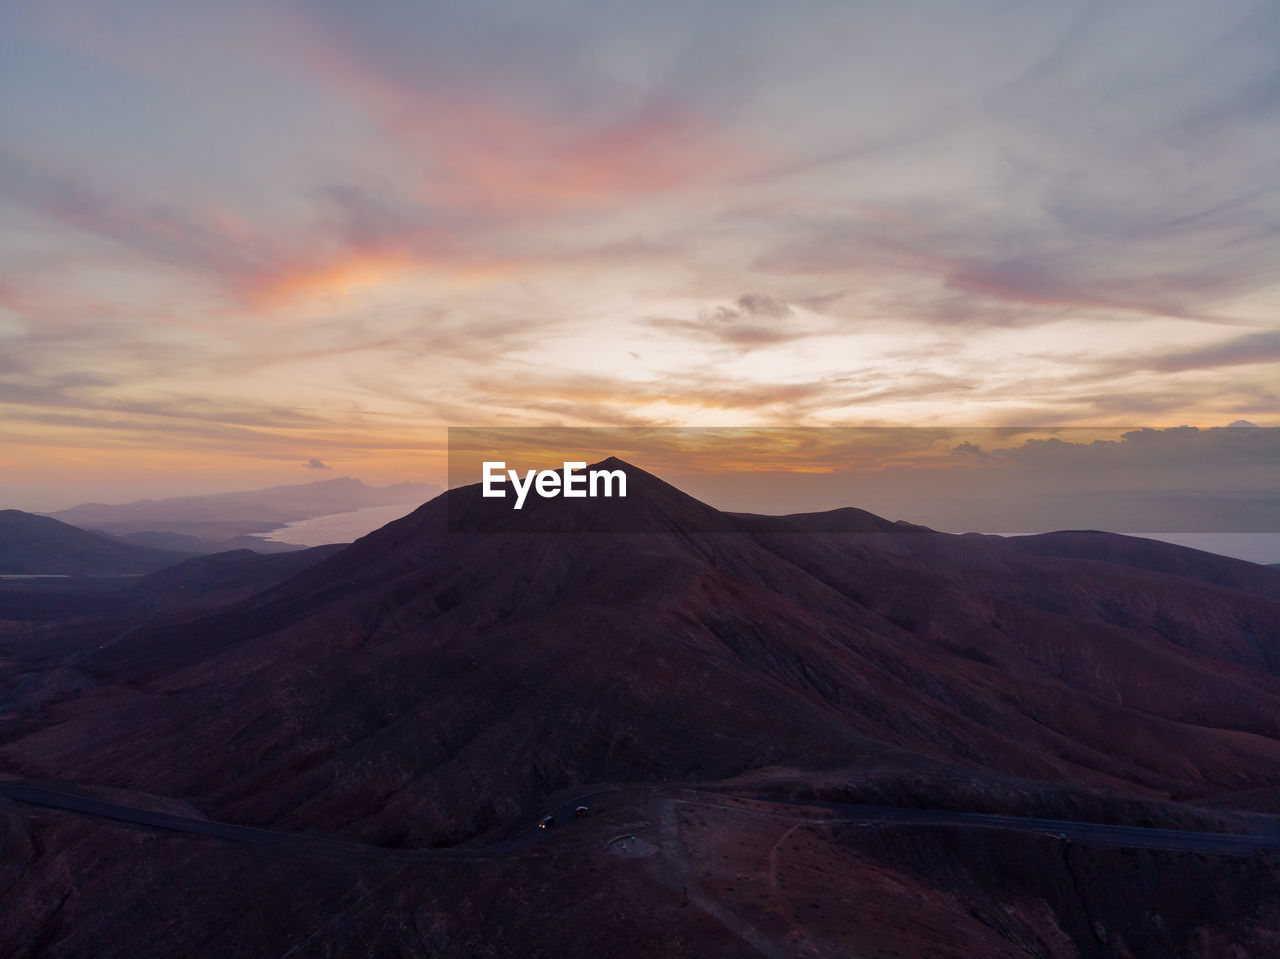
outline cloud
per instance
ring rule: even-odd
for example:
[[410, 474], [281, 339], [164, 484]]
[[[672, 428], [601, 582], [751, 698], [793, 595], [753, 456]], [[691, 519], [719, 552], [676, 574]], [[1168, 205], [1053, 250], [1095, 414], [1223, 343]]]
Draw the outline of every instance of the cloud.
[[990, 462], [994, 459], [991, 454], [985, 451], [978, 445], [966, 440], [953, 448], [952, 452], [964, 457], [970, 457], [979, 462], [985, 463]]
[[779, 319], [790, 317], [793, 313], [792, 309], [785, 303], [771, 297], [752, 293], [746, 293], [739, 297], [736, 304], [739, 314], [747, 314], [752, 316]]
[[729, 381], [711, 368], [676, 369], [638, 379], [594, 374], [523, 370], [512, 376], [478, 378], [470, 385], [477, 391], [484, 389], [488, 408], [510, 423], [536, 426], [538, 413], [554, 414], [555, 421], [585, 425], [606, 424], [619, 426], [676, 425], [700, 414], [747, 415], [751, 421], [782, 424], [811, 421], [814, 417], [852, 419], [862, 416], [864, 409], [889, 400], [913, 400], [924, 394], [952, 395], [973, 390], [976, 383], [967, 379], [920, 372], [911, 375], [875, 376], [872, 367], [849, 369], [836, 374], [791, 379], [758, 377]]
[[102, 374], [86, 372], [44, 373], [29, 372], [21, 365], [18, 357], [12, 356], [0, 360], [0, 403], [42, 406], [66, 404], [70, 397], [81, 394], [85, 389], [113, 385], [114, 379]]
[[1280, 363], [1280, 329], [1246, 335], [1195, 349], [1165, 355], [1150, 359], [1146, 364], [1147, 368], [1163, 372], [1177, 372], [1244, 365]]
[[54, 172], [10, 153], [0, 153], [0, 195], [67, 225], [107, 239], [159, 263], [217, 276], [236, 287], [250, 289], [265, 276], [286, 269], [286, 260], [281, 253], [265, 250], [252, 237], [234, 236], [226, 226], [203, 220], [170, 205], [155, 203], [134, 206], [111, 197], [86, 180], [67, 172]]
[[303, 464], [304, 468], [315, 470], [327, 470], [331, 468], [317, 458], [313, 457]]
[[[382, 18], [352, 17], [342, 6], [309, 8], [288, 39], [295, 55], [335, 91], [375, 121], [413, 167], [418, 194], [439, 206], [499, 216], [542, 214], [621, 203], [734, 179], [761, 164], [746, 143], [736, 142], [697, 111], [684, 91], [627, 94], [614, 85], [595, 81], [571, 38], [590, 18], [561, 25], [523, 23], [517, 33], [492, 11], [478, 10], [474, 19], [438, 10], [430, 22], [406, 16], [393, 24]], [[460, 58], [458, 42], [464, 42], [469, 55]]]
[[1255, 206], [1268, 203], [1249, 186], [1213, 217], [1130, 210], [1124, 227], [1099, 234], [1084, 217], [1047, 212], [1048, 196], [1029, 208], [1012, 201], [995, 222], [980, 209], [989, 204], [977, 197], [877, 199], [874, 206], [818, 213], [766, 210], [742, 215], [739, 228], [775, 238], [757, 254], [753, 267], [771, 275], [833, 284], [859, 278], [864, 289], [885, 290], [889, 308], [900, 316], [938, 325], [1029, 326], [1060, 321], [1066, 313], [1118, 318], [1133, 313], [1248, 326], [1223, 305], [1272, 283], [1272, 252], [1280, 238], [1280, 216], [1259, 215]]
[[731, 305], [700, 310], [696, 319], [657, 317], [645, 321], [649, 327], [681, 333], [695, 339], [710, 341], [745, 349], [781, 343], [814, 334], [798, 324], [781, 322], [795, 318], [794, 311], [787, 303], [769, 296], [746, 292]]
[[[1245, 477], [1248, 484], [1264, 478], [1280, 481], [1280, 428], [1243, 429], [1233, 426], [1202, 428], [1182, 426], [1169, 428], [1144, 428], [1125, 431], [1116, 439], [1090, 439], [1086, 429], [1068, 429], [1047, 438], [1031, 437], [1016, 445], [985, 449], [988, 462], [1043, 471], [1050, 488], [1055, 481], [1051, 477], [1087, 477], [1096, 471], [1098, 479], [1119, 475], [1141, 478], [1151, 488], [1176, 488], [1223, 489]], [[975, 449], [958, 449], [959, 453], [971, 455]], [[1269, 481], [1262, 488], [1274, 489]]]
[[250, 226], [228, 211], [192, 209], [169, 202], [145, 200], [96, 183], [92, 177], [71, 171], [42, 168], [16, 154], [0, 152], [0, 196], [78, 231], [110, 241], [116, 247], [154, 265], [205, 278], [249, 308], [271, 307], [300, 297], [342, 292], [379, 282], [414, 265], [479, 268], [479, 262], [457, 251], [431, 224], [419, 224], [414, 231], [382, 232], [360, 223], [351, 191], [332, 191], [322, 196], [333, 204], [311, 231], [297, 231], [264, 224]]

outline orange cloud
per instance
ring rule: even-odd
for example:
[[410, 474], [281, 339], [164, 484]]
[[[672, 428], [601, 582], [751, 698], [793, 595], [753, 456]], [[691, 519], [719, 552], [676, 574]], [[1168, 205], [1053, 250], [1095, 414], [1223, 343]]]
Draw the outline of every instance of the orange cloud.
[[[119, 247], [162, 265], [210, 278], [249, 308], [269, 309], [309, 297], [344, 295], [389, 281], [412, 270], [431, 270], [465, 282], [509, 273], [516, 265], [510, 260], [469, 251], [461, 231], [447, 231], [409, 219], [360, 230], [345, 222], [323, 222], [303, 235], [251, 226], [226, 209], [181, 207], [114, 195], [85, 174], [42, 166], [18, 156], [0, 153], [0, 191], [56, 220], [113, 242]], [[13, 284], [0, 284], [0, 307], [28, 313], [35, 307]], [[359, 207], [363, 200], [348, 198], [348, 208], [338, 211], [350, 219], [369, 214]]]
[[422, 142], [435, 126], [434, 108], [428, 107], [410, 134], [435, 171], [427, 175], [425, 187], [430, 193], [463, 191], [470, 201], [499, 210], [547, 210], [656, 193], [704, 183], [743, 167], [742, 154], [709, 134], [695, 119], [673, 106], [656, 106], [604, 129], [558, 134], [553, 123], [534, 123], [491, 102], [463, 103], [455, 138], [443, 152], [430, 153]]
[[376, 286], [404, 273], [412, 265], [404, 255], [357, 251], [327, 262], [297, 265], [272, 273], [267, 273], [245, 286], [245, 293], [258, 305], [273, 307], [297, 300], [326, 296], [345, 296], [362, 289]]

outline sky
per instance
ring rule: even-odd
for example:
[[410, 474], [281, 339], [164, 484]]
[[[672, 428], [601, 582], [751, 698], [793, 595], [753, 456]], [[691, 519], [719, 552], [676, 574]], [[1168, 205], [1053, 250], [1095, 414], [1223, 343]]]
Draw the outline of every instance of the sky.
[[529, 2], [67, 2], [0, 7], [0, 501], [24, 509], [236, 489], [352, 474], [372, 483], [445, 479], [447, 426], [759, 427], [1019, 425], [1133, 427], [1280, 425], [1280, 9], [1272, 0], [1112, 2]]

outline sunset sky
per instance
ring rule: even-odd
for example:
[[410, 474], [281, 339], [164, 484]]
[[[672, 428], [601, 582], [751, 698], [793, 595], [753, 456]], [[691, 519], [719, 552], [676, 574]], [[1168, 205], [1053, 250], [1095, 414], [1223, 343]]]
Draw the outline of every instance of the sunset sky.
[[1151, 425], [1280, 424], [1280, 4], [1218, 0], [1089, 3], [817, 2], [773, 3], [71, 2], [0, 8], [0, 505], [34, 509], [354, 475], [373, 483], [445, 479], [445, 426]]

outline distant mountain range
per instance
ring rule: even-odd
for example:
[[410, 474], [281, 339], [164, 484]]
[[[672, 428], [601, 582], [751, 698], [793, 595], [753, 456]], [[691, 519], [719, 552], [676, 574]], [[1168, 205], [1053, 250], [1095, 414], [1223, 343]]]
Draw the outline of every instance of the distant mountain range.
[[83, 504], [46, 515], [78, 527], [99, 532], [133, 544], [194, 554], [247, 548], [260, 552], [277, 552], [301, 547], [268, 541], [253, 535], [275, 531], [293, 522], [367, 507], [420, 504], [440, 493], [439, 485], [406, 483], [373, 488], [356, 479], [345, 477], [318, 482], [249, 491], [137, 501], [118, 505], [94, 503]]
[[0, 574], [109, 576], [148, 573], [188, 558], [185, 554], [126, 543], [46, 517], [10, 509], [0, 511]]

